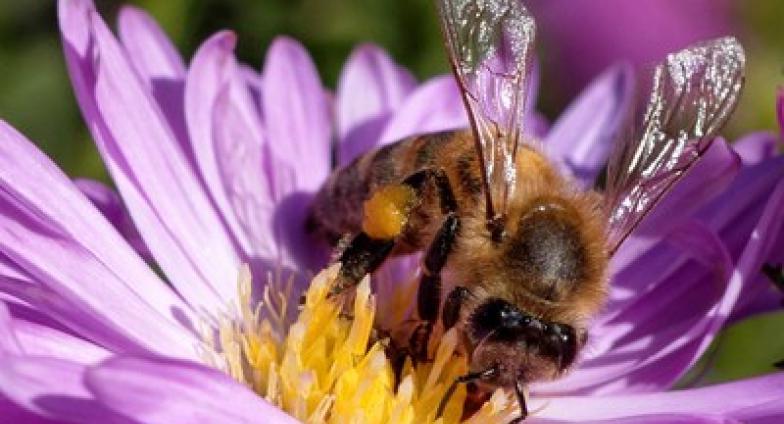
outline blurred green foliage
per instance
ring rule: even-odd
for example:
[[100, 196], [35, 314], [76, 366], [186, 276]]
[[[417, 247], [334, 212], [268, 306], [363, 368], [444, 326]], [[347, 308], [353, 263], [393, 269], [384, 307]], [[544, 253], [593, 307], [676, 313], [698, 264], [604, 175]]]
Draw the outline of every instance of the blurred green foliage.
[[[202, 40], [218, 29], [231, 28], [239, 34], [238, 56], [245, 62], [260, 68], [266, 48], [276, 35], [287, 34], [301, 40], [312, 54], [326, 85], [334, 88], [341, 66], [352, 49], [359, 42], [373, 42], [387, 49], [396, 60], [413, 71], [421, 79], [448, 71], [432, 5], [424, 0], [276, 0], [253, 1], [232, 0], [132, 0], [127, 2], [148, 10], [162, 25], [187, 59]], [[55, 1], [0, 1], [0, 116], [34, 140], [70, 175], [108, 180], [78, 111], [67, 76], [59, 43]], [[756, 129], [776, 129], [773, 107], [776, 87], [784, 78], [784, 31], [781, 26], [784, 15], [784, 1], [758, 0], [753, 2], [736, 2], [736, 15], [749, 56], [748, 86], [742, 102], [728, 132], [732, 137]], [[773, 314], [735, 325], [718, 341], [711, 371], [704, 376], [709, 381], [718, 381], [771, 371], [771, 362], [784, 358], [784, 342], [780, 336], [784, 323], [784, 314]], [[570, 100], [552, 96], [559, 90], [549, 90], [546, 85], [541, 91], [547, 114], [552, 118]], [[96, 0], [98, 7], [109, 22], [113, 22], [122, 2], [114, 0]]]

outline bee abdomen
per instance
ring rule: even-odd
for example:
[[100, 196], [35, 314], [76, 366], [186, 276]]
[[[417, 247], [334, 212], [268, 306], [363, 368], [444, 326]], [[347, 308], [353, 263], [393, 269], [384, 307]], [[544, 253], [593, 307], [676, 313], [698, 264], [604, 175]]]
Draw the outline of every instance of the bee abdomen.
[[375, 190], [384, 185], [398, 183], [410, 175], [425, 168], [445, 168], [452, 184], [461, 187], [457, 194], [477, 193], [481, 192], [481, 182], [478, 172], [470, 168], [476, 167], [472, 142], [466, 132], [449, 131], [409, 138], [377, 149], [360, 156], [348, 165], [333, 172], [317, 194], [309, 212], [306, 225], [309, 232], [333, 244], [346, 234], [352, 234], [361, 230], [363, 215], [363, 204]]
[[404, 177], [405, 167], [399, 157], [411, 149], [411, 145], [417, 139], [407, 139], [369, 152], [357, 158], [349, 164], [334, 171], [317, 194], [310, 209], [307, 222], [307, 231], [334, 244], [344, 235], [356, 233], [361, 229], [363, 214], [363, 204], [379, 186], [400, 181]]

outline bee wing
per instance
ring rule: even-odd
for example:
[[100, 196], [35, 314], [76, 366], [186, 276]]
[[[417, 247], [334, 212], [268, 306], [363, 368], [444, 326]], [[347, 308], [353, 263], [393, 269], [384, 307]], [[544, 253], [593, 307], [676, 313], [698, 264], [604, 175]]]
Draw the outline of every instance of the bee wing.
[[520, 0], [436, 0], [451, 65], [458, 82], [474, 133], [478, 155], [482, 163], [488, 219], [504, 214], [509, 196], [514, 188], [516, 175], [515, 158], [522, 135], [522, 127], [526, 104], [526, 95], [529, 85], [535, 30], [534, 20]]
[[726, 37], [698, 44], [668, 56], [664, 62], [655, 68], [652, 92], [642, 125], [634, 136], [618, 144], [610, 157], [607, 174], [607, 187], [605, 200], [609, 213], [609, 250], [614, 253], [629, 234], [667, 191], [686, 173], [707, 150], [716, 134], [728, 119], [737, 103], [744, 80], [745, 53], [736, 38]]

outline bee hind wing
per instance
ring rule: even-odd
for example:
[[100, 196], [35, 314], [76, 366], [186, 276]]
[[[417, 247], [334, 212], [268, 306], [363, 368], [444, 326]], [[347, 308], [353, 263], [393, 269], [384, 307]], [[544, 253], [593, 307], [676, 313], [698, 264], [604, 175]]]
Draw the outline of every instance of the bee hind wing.
[[523, 134], [522, 129], [530, 81], [535, 33], [535, 23], [533, 17], [523, 5], [521, 0], [436, 0], [441, 23], [451, 65], [459, 86], [474, 132], [478, 156], [482, 162], [488, 220], [505, 214], [508, 199], [515, 187], [516, 169], [515, 157]]
[[612, 152], [608, 163], [605, 205], [609, 214], [608, 249], [613, 254], [661, 198], [705, 153], [718, 132], [728, 119], [738, 102], [744, 79], [745, 55], [740, 43], [733, 37], [725, 37], [698, 44], [669, 55], [664, 62], [655, 68], [652, 91], [642, 125], [634, 132], [634, 136], [621, 141]]

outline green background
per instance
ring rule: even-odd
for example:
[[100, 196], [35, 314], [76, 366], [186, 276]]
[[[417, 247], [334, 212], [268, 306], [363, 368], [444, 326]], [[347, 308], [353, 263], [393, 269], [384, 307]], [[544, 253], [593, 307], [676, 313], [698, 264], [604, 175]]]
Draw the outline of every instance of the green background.
[[[256, 1], [220, 0], [137, 0], [128, 2], [148, 10], [162, 24], [186, 58], [191, 55], [201, 41], [217, 29], [232, 28], [239, 34], [238, 54], [244, 62], [260, 67], [266, 47], [277, 34], [288, 34], [302, 41], [313, 55], [326, 86], [334, 87], [339, 70], [351, 49], [359, 42], [372, 41], [387, 49], [393, 57], [422, 79], [447, 70], [435, 16], [430, 2], [421, 0], [278, 0]], [[0, 116], [38, 143], [70, 175], [108, 180], [79, 115], [64, 66], [57, 29], [56, 2], [43, 0], [0, 1]], [[731, 138], [756, 129], [778, 130], [774, 115], [775, 88], [784, 80], [784, 2], [773, 0], [734, 2], [734, 18], [743, 31], [742, 37], [750, 58], [747, 89], [741, 104], [726, 132]], [[716, 354], [702, 380], [713, 382], [772, 371], [771, 363], [784, 358], [784, 315], [771, 314], [731, 327], [717, 343]], [[540, 106], [549, 117], [555, 117], [569, 99], [555, 96], [546, 84], [541, 91]], [[121, 2], [97, 0], [96, 4], [111, 24]], [[539, 53], [547, 58], [546, 48]]]

